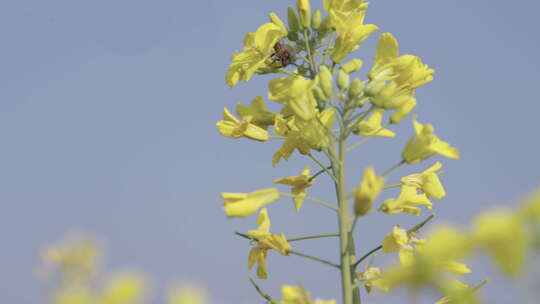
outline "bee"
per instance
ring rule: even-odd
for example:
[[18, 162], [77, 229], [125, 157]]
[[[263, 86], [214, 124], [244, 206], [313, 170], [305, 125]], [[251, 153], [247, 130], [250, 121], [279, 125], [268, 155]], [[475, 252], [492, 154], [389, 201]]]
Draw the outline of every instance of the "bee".
[[285, 45], [278, 41], [274, 46], [274, 53], [270, 56], [273, 58], [274, 62], [279, 61], [281, 65], [280, 68], [283, 68], [293, 63], [294, 59], [294, 51], [289, 48]]

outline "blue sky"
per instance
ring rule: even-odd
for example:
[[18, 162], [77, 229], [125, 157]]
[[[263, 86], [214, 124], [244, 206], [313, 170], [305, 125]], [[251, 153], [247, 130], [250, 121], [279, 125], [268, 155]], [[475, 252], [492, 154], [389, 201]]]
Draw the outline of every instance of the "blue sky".
[[[248, 103], [255, 95], [265, 96], [268, 77], [258, 77], [231, 90], [223, 80], [232, 52], [241, 49], [242, 36], [267, 21], [268, 12], [274, 11], [284, 18], [287, 6], [295, 1], [197, 1], [77, 0], [21, 1], [7, 0], [0, 2], [0, 140], [0, 185], [0, 236], [3, 243], [0, 258], [1, 303], [43, 303], [45, 288], [34, 278], [41, 246], [61, 238], [67, 231], [81, 231], [104, 239], [109, 268], [136, 267], [154, 278], [155, 295], [152, 303], [158, 303], [161, 288], [174, 279], [205, 284], [216, 303], [263, 302], [247, 283], [246, 259], [249, 245], [231, 233], [253, 228], [255, 219], [225, 220], [219, 197], [219, 192], [246, 192], [270, 186], [273, 179], [298, 173], [309, 161], [297, 156], [273, 170], [270, 160], [279, 143], [255, 144], [249, 141], [221, 138], [215, 127], [224, 106], [233, 107], [236, 102]], [[449, 195], [434, 206], [440, 220], [465, 225], [481, 210], [492, 205], [510, 205], [540, 183], [537, 91], [539, 78], [538, 2], [532, 1], [372, 1], [365, 20], [381, 28], [356, 54], [368, 62], [373, 55], [373, 46], [379, 33], [391, 32], [398, 38], [401, 53], [415, 53], [436, 70], [435, 81], [418, 90], [418, 120], [435, 124], [437, 134], [460, 149], [462, 160], [444, 160], [444, 182]], [[296, 257], [285, 258], [270, 254], [270, 279], [262, 285], [276, 295], [281, 284], [293, 284], [299, 280], [318, 296], [329, 298], [338, 293], [336, 272]], [[371, 165], [382, 170], [397, 162], [401, 149], [413, 130], [409, 119], [396, 128], [398, 139], [376, 139], [350, 157], [350, 186], [357, 184], [364, 167]], [[272, 227], [293, 236], [315, 232], [328, 233], [338, 228], [335, 220], [317, 206], [308, 205], [297, 215], [289, 203], [271, 205]], [[493, 277], [482, 294], [492, 304], [526, 299], [527, 284], [503, 281], [486, 260], [473, 260], [473, 281]], [[397, 220], [406, 227], [420, 220], [411, 216], [376, 216], [358, 224], [358, 247], [366, 251], [375, 246]], [[300, 245], [303, 250], [336, 259], [334, 241], [311, 242]], [[311, 195], [331, 200], [332, 194], [328, 179]], [[422, 164], [396, 170], [393, 179], [423, 169]], [[374, 293], [368, 303], [392, 303], [392, 298]]]

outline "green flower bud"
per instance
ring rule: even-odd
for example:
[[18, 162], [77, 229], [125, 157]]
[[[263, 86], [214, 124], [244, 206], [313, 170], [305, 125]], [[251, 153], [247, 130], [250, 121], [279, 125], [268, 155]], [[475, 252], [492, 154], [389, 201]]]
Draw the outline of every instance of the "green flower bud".
[[396, 111], [392, 113], [390, 117], [390, 121], [392, 124], [396, 124], [400, 123], [403, 118], [404, 118], [415, 108], [416, 104], [416, 99], [412, 96], [410, 99], [399, 107], [398, 107]]
[[348, 94], [351, 99], [361, 95], [363, 93], [364, 89], [364, 85], [362, 81], [360, 79], [356, 78], [352, 81], [351, 87], [350, 85], [349, 89]]
[[350, 82], [349, 75], [349, 74], [340, 69], [338, 73], [338, 75], [336, 83], [338, 88], [342, 91], [348, 90]]
[[319, 68], [319, 73], [320, 79], [319, 77], [319, 82], [326, 97], [331, 98], [333, 95], [333, 78], [331, 73], [327, 66], [321, 65]]
[[300, 26], [298, 18], [295, 12], [293, 7], [289, 6], [288, 9], [288, 17], [289, 31], [292, 32], [296, 32], [299, 30]]
[[313, 29], [318, 30], [321, 24], [321, 13], [320, 9], [316, 9], [313, 14], [312, 19], [311, 25]]
[[310, 27], [311, 19], [311, 9], [309, 0], [297, 0], [297, 8], [301, 23], [304, 28], [308, 28]]
[[354, 58], [345, 64], [341, 66], [341, 69], [347, 73], [351, 74], [349, 73], [355, 72], [361, 69], [363, 65], [363, 61], [359, 59]]
[[378, 82], [380, 81], [373, 81], [369, 82], [364, 92], [366, 96], [373, 97], [379, 94], [384, 87], [385, 87], [385, 83], [384, 81]]
[[291, 41], [298, 41], [299, 38], [298, 33], [299, 32], [295, 32], [289, 31], [287, 35], [287, 38]]

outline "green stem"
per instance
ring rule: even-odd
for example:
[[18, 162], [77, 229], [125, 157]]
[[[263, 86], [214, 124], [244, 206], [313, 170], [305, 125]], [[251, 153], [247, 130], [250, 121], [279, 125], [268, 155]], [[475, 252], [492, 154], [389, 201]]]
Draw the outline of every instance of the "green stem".
[[384, 171], [381, 175], [382, 177], [383, 175], [383, 177], [387, 175], [393, 171], [398, 168], [402, 165], [405, 164], [405, 160], [402, 160], [390, 168]]
[[284, 193], [280, 192], [280, 195], [293, 198], [303, 198], [303, 199], [320, 205], [333, 210], [337, 212], [339, 212], [339, 209], [329, 203], [306, 196], [307, 197], [298, 196], [286, 193]]
[[329, 37], [327, 46], [325, 52], [325, 53], [321, 60], [320, 64], [326, 64], [326, 60], [328, 59], [330, 52], [328, 50], [330, 47], [335, 35], [335, 32], [332, 32], [331, 36]]
[[383, 187], [383, 190], [395, 188], [401, 187], [401, 184], [393, 184], [391, 185], [390, 185]]
[[317, 74], [317, 70], [311, 53], [311, 49], [309, 45], [309, 39], [307, 29], [304, 29], [303, 34], [304, 34], [305, 46], [308, 57], [312, 72], [312, 76], [316, 75]]
[[300, 237], [295, 238], [287, 239], [288, 242], [300, 241], [303, 240], [320, 238], [335, 237], [339, 237], [339, 234], [337, 233], [331, 233], [327, 234], [323, 234], [315, 235]]
[[[412, 228], [407, 231], [408, 236], [409, 235], [415, 233], [420, 229], [426, 225], [429, 221], [435, 217], [435, 214], [432, 214], [420, 223], [416, 225]], [[352, 266], [355, 269], [358, 265], [372, 254], [378, 251], [378, 250], [382, 249], [382, 245], [380, 245], [375, 248], [371, 250], [356, 261]]]
[[290, 72], [284, 69], [279, 69], [278, 72], [294, 77], [298, 76], [297, 74]]
[[323, 173], [328, 171], [329, 173], [329, 170], [333, 167], [329, 166], [327, 167], [326, 167], [322, 169], [317, 172], [312, 176], [308, 179], [308, 182], [312, 182], [317, 176]]
[[339, 265], [329, 261], [313, 256], [303, 253], [296, 251], [291, 250], [287, 253], [294, 255], [296, 255], [304, 257], [321, 263], [329, 265], [338, 269], [340, 269], [340, 267]]
[[248, 277], [249, 280], [256, 290], [261, 296], [272, 304], [279, 304], [279, 301], [278, 301], [274, 299], [263, 291], [262, 290], [256, 283], [252, 278], [253, 277]]

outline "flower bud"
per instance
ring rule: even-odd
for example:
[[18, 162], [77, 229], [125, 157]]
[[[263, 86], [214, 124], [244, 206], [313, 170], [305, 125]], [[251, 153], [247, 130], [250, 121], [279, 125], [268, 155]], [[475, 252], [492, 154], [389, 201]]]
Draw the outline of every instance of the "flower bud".
[[285, 25], [279, 17], [273, 12], [272, 11], [269, 15], [270, 21], [274, 24], [278, 26], [286, 32], [287, 32], [287, 29]]
[[359, 59], [354, 58], [345, 64], [341, 66], [341, 69], [347, 73], [349, 74], [356, 71], [360, 70], [363, 65], [363, 61]]
[[365, 195], [360, 195], [356, 197], [354, 205], [354, 209], [355, 215], [360, 217], [363, 216], [367, 215], [372, 208], [373, 204], [373, 201], [369, 196]]
[[298, 31], [300, 27], [298, 18], [295, 12], [293, 7], [289, 6], [288, 9], [288, 19], [289, 31], [292, 32], [296, 32]]
[[331, 98], [333, 95], [333, 78], [331, 73], [327, 66], [321, 65], [319, 69], [320, 75], [319, 82], [323, 91], [326, 96], [326, 97]]
[[349, 75], [349, 74], [340, 69], [338, 73], [338, 75], [336, 83], [338, 88], [342, 91], [348, 90], [350, 82]]
[[361, 95], [362, 94], [364, 89], [364, 85], [362, 81], [359, 80], [361, 79], [355, 78], [352, 82], [351, 86], [349, 88], [348, 94], [350, 98], [354, 98]]
[[314, 87], [313, 90], [312, 89], [315, 99], [320, 103], [326, 103], [328, 100], [328, 98], [324, 93], [321, 88], [317, 86], [318, 87]]
[[320, 9], [316, 9], [312, 17], [311, 26], [313, 29], [318, 30], [321, 24], [321, 13]]
[[308, 28], [310, 27], [311, 19], [311, 9], [309, 0], [297, 0], [297, 7], [301, 23], [304, 28]]
[[392, 124], [396, 124], [400, 123], [402, 119], [408, 115], [415, 107], [416, 105], [416, 99], [412, 96], [410, 99], [399, 107], [397, 109], [394, 113], [392, 113], [390, 117], [390, 121]]
[[377, 95], [385, 87], [385, 83], [384, 81], [380, 82], [376, 81], [370, 81], [367, 86], [364, 92], [366, 96], [373, 97]]
[[318, 28], [319, 36], [321, 39], [330, 33], [330, 32], [332, 28], [331, 20], [328, 16], [321, 21], [321, 23]]

